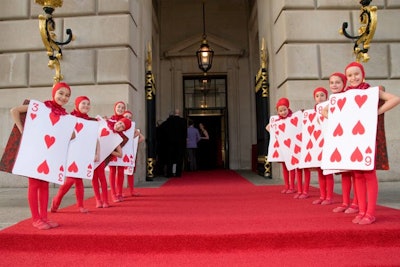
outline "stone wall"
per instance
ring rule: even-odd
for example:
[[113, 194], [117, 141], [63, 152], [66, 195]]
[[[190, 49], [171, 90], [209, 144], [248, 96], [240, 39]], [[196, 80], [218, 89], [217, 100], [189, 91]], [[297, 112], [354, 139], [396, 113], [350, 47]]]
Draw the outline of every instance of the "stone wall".
[[[112, 115], [114, 103], [120, 100], [127, 102], [128, 109], [132, 111], [138, 127], [145, 135], [145, 98], [144, 94], [145, 76], [145, 61], [148, 44], [152, 44], [152, 35], [153, 13], [151, 1], [143, 0], [87, 0], [83, 1], [64, 1], [63, 6], [55, 10], [53, 14], [56, 24], [57, 41], [63, 41], [66, 37], [65, 31], [70, 27], [76, 39], [69, 44], [62, 47], [63, 55], [61, 62], [61, 72], [64, 77], [64, 81], [70, 84], [72, 89], [72, 96], [66, 110], [72, 110], [75, 97], [85, 95], [91, 99], [92, 105], [91, 115]], [[0, 43], [0, 119], [2, 123], [0, 138], [1, 152], [4, 149], [13, 123], [9, 114], [9, 108], [18, 105], [26, 98], [36, 99], [42, 101], [49, 99], [55, 71], [48, 67], [48, 58], [40, 36], [38, 15], [43, 13], [42, 7], [31, 0], [3, 0], [0, 12], [0, 30], [2, 37]], [[145, 144], [139, 146], [138, 164], [136, 180], [145, 180]], [[0, 186], [10, 186], [25, 185], [24, 179], [15, 179], [15, 176], [1, 173]]]
[[[353, 41], [338, 33], [344, 21], [349, 23], [348, 32], [355, 36], [360, 26], [359, 18], [361, 6], [358, 1], [343, 0], [339, 1], [319, 0], [301, 0], [297, 1], [277, 0], [275, 1], [258, 1], [259, 36], [267, 39], [269, 55], [269, 67], [271, 86], [271, 102], [275, 103], [278, 98], [285, 96], [291, 100], [291, 108], [294, 110], [310, 108], [314, 105], [312, 95], [314, 88], [321, 86], [329, 89], [328, 78], [331, 73], [338, 71], [343, 72], [346, 65], [355, 59], [353, 52]], [[387, 91], [400, 96], [400, 54], [399, 50], [400, 42], [400, 28], [393, 25], [399, 25], [400, 21], [399, 13], [400, 5], [398, 1], [382, 1], [372, 1], [371, 5], [376, 5], [378, 9], [378, 25], [369, 52], [370, 60], [364, 64], [368, 83], [372, 85], [384, 85]], [[398, 107], [385, 114], [386, 132], [391, 170], [378, 173], [381, 180], [399, 180], [400, 164], [400, 156], [397, 152], [400, 147], [399, 129], [395, 126], [400, 115], [400, 109]], [[276, 164], [274, 174], [280, 173], [278, 166]]]

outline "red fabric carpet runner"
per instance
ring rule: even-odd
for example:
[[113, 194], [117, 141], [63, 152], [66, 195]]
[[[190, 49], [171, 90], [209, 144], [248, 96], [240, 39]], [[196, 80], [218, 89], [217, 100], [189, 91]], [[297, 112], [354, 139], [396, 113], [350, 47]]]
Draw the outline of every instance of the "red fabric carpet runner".
[[[109, 209], [96, 209], [94, 198], [86, 200], [85, 206], [91, 210], [89, 214], [80, 214], [75, 206], [65, 208], [54, 214], [49, 212], [50, 219], [61, 224], [59, 228], [43, 231], [33, 228], [29, 219], [21, 222], [0, 232], [0, 243], [1, 249], [0, 266], [44, 266], [48, 265], [65, 266], [108, 266], [116, 264], [122, 266], [302, 266], [367, 266], [400, 265], [400, 257], [398, 252], [400, 248], [400, 211], [378, 206], [376, 223], [365, 226], [351, 224], [354, 215], [333, 213], [332, 209], [338, 204], [323, 206], [310, 204], [318, 195], [317, 188], [312, 188], [310, 199], [292, 199], [293, 195], [280, 194], [281, 186], [255, 186], [233, 171], [220, 170], [218, 171], [186, 173], [180, 178], [172, 178], [160, 188], [138, 188], [142, 196], [128, 198], [123, 202], [114, 204]], [[335, 196], [338, 203], [341, 197]]]

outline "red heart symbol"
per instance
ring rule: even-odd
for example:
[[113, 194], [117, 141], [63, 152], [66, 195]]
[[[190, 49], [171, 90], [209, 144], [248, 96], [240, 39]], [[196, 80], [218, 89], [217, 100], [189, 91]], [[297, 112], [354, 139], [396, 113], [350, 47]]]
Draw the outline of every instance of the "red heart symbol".
[[273, 158], [278, 158], [279, 156], [279, 154], [277, 150], [275, 150], [275, 152], [273, 154]]
[[75, 128], [75, 129], [77, 132], [78, 134], [82, 129], [84, 125], [83, 124], [83, 123], [76, 123]]
[[47, 148], [50, 148], [55, 142], [55, 137], [49, 135], [45, 135], [45, 141]]
[[313, 147], [313, 143], [310, 139], [309, 142], [308, 142], [306, 147], [308, 150], [312, 148]]
[[319, 144], [319, 147], [323, 147], [324, 143], [324, 139], [322, 139]]
[[30, 116], [33, 121], [37, 116], [35, 113], [31, 113]]
[[281, 124], [277, 127], [283, 132], [285, 132], [285, 126], [286, 126], [284, 122], [283, 124]]
[[285, 141], [284, 139], [284, 143], [289, 149], [291, 144], [291, 139], [286, 139]]
[[301, 143], [302, 139], [302, 133], [300, 133], [296, 135], [296, 139], [300, 141]]
[[92, 169], [92, 167], [93, 169], [92, 164], [89, 164], [87, 168], [90, 169]]
[[299, 163], [299, 161], [296, 157], [292, 156], [291, 163], [293, 165], [295, 165]]
[[309, 119], [311, 123], [314, 119], [316, 115], [316, 113], [312, 113], [309, 115]]
[[365, 152], [365, 153], [370, 154], [372, 153], [372, 149], [369, 147], [368, 147]]
[[355, 101], [359, 107], [360, 109], [364, 103], [365, 103], [368, 98], [368, 96], [366, 95], [356, 95], [355, 97]]
[[361, 135], [365, 133], [365, 129], [359, 120], [354, 127], [352, 131], [353, 135], [361, 134], [359, 135]]
[[305, 159], [305, 162], [311, 162], [312, 158], [310, 153], [307, 153], [307, 155]]
[[74, 161], [68, 168], [68, 171], [71, 172], [77, 173], [78, 171], [78, 167]]
[[317, 159], [319, 160], [317, 161], [321, 161], [322, 159], [322, 150], [320, 154], [319, 154]]
[[322, 123], [323, 122], [325, 118], [324, 116], [320, 116], [319, 119]]
[[38, 173], [43, 173], [47, 175], [49, 172], [49, 168], [46, 160], [44, 161], [39, 165], [37, 169]]
[[337, 102], [339, 108], [341, 111], [343, 107], [346, 102], [346, 97], [342, 98], [344, 99], [339, 99]]
[[103, 128], [101, 132], [101, 135], [99, 136], [103, 137], [108, 135], [111, 133], [105, 128]]
[[279, 142], [276, 140], [274, 144], [274, 148], [279, 147]]
[[49, 114], [49, 117], [51, 121], [53, 126], [60, 120], [60, 116], [52, 112]]
[[313, 135], [316, 141], [317, 139], [318, 141], [318, 137], [319, 138], [321, 134], [321, 130], [316, 130], [318, 131], [314, 131]]
[[352, 162], [359, 161], [357, 162], [361, 162], [363, 160], [363, 156], [361, 152], [358, 148], [357, 146], [356, 148], [353, 152], [350, 159], [351, 159]]
[[64, 172], [64, 168], [62, 164], [59, 169], [61, 172]]
[[341, 155], [337, 148], [336, 148], [332, 154], [330, 158], [330, 161], [333, 162], [340, 162], [341, 160]]
[[315, 128], [315, 126], [313, 125], [311, 125], [307, 127], [307, 130], [310, 135], [311, 135]]
[[343, 130], [340, 124], [340, 122], [334, 131], [333, 134], [333, 136], [339, 136], [343, 135]]
[[123, 159], [123, 162], [130, 162], [129, 158], [126, 154]]
[[117, 161], [117, 157], [113, 156], [110, 161], [116, 162]]
[[297, 127], [298, 121], [298, 117], [295, 117], [290, 120], [290, 121], [293, 125]]
[[333, 113], [334, 113], [335, 109], [335, 107], [330, 107], [330, 112]]
[[301, 147], [297, 145], [295, 145], [294, 150], [295, 155], [296, 154], [300, 152], [301, 151]]

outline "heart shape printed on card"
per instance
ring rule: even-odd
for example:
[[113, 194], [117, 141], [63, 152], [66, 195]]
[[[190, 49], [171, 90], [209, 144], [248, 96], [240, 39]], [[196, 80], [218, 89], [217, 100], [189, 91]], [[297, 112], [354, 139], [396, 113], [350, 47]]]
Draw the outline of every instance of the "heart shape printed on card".
[[49, 114], [49, 116], [50, 120], [53, 126], [60, 120], [60, 116], [52, 112]]
[[309, 121], [312, 122], [317, 114], [318, 113], [313, 113], [309, 114]]
[[49, 172], [49, 167], [46, 160], [44, 160], [37, 168], [37, 172], [40, 173], [46, 174], [46, 176]]
[[110, 134], [110, 130], [109, 132], [106, 128], [103, 128], [101, 132], [100, 137], [108, 136]]
[[342, 110], [342, 109], [346, 102], [346, 97], [345, 97], [341, 99], [338, 99], [337, 104], [340, 110]]
[[306, 157], [305, 158], [305, 162], [311, 162], [312, 158], [310, 152], [308, 152]]
[[355, 101], [359, 107], [360, 109], [366, 101], [367, 101], [368, 97], [367, 95], [356, 95], [354, 98]]
[[341, 155], [337, 148], [336, 148], [332, 154], [331, 153], [330, 161], [333, 162], [340, 162], [342, 159]]
[[78, 167], [76, 163], [75, 164], [75, 160], [68, 168], [68, 171], [73, 173], [77, 173], [78, 171]]
[[351, 155], [350, 161], [351, 160], [353, 162], [361, 162], [363, 160], [363, 156], [361, 152], [357, 146], [356, 148]]
[[343, 134], [343, 129], [340, 123], [339, 123], [333, 133], [333, 136], [342, 136]]
[[84, 125], [82, 124], [84, 123], [76, 123], [75, 125], [75, 129], [77, 132], [78, 133], [82, 130]]
[[37, 116], [35, 113], [31, 113], [30, 116], [33, 121]]
[[46, 135], [44, 136], [46, 137], [44, 137], [47, 148], [49, 148], [54, 144], [56, 139], [55, 138], [54, 136]]
[[365, 129], [361, 122], [359, 120], [353, 128], [352, 133], [354, 135], [360, 134], [358, 135], [363, 135], [365, 133]]

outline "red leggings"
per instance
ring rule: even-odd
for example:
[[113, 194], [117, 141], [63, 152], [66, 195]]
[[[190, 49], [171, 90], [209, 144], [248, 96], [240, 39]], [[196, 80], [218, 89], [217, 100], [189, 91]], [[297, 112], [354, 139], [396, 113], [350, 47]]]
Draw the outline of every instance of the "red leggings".
[[289, 190], [294, 190], [295, 176], [296, 176], [295, 173], [297, 171], [293, 170], [289, 171], [288, 170], [285, 163], [283, 161], [282, 163], [283, 175], [285, 187], [286, 190], [291, 189]]
[[135, 193], [134, 192], [134, 174], [130, 175], [127, 175], [128, 188], [129, 188], [131, 194]]
[[[108, 204], [108, 189], [107, 182], [105, 174], [105, 162], [102, 162], [94, 171], [92, 182], [92, 184], [95, 196], [97, 202], [100, 203]], [[100, 184], [101, 186], [101, 195], [100, 192]]]
[[350, 198], [351, 191], [352, 185], [354, 189], [353, 190], [354, 192], [353, 201], [351, 204], [352, 205], [357, 206], [358, 204], [357, 192], [356, 189], [355, 180], [354, 175], [352, 179], [352, 172], [345, 172], [341, 174], [342, 178], [342, 189], [343, 205], [346, 206], [350, 205]]
[[363, 216], [367, 214], [371, 216], [375, 216], [375, 212], [378, 195], [378, 181], [375, 169], [370, 171], [353, 171], [355, 179], [355, 189], [357, 194], [359, 207], [359, 214]]
[[319, 168], [318, 171], [318, 179], [320, 191], [320, 199], [327, 200], [331, 200], [333, 196], [334, 186], [334, 181], [333, 174], [324, 175], [322, 169]]
[[[304, 169], [296, 169], [298, 193], [303, 194], [308, 194], [309, 190], [310, 180], [310, 170], [306, 168]], [[304, 172], [304, 187], [303, 184], [303, 170]]]
[[79, 208], [83, 207], [84, 193], [84, 188], [82, 179], [78, 178], [67, 177], [63, 185], [61, 185], [56, 195], [53, 199], [53, 203], [57, 208], [59, 206], [64, 196], [69, 190], [72, 186], [74, 183], [75, 185], [75, 192], [77, 204], [78, 208]]
[[38, 179], [32, 178], [29, 177], [28, 186], [28, 201], [33, 221], [38, 221], [36, 220], [41, 219], [47, 222], [47, 212], [49, 196], [49, 184], [47, 181], [43, 181]]
[[118, 166], [109, 166], [110, 173], [109, 174], [109, 181], [111, 190], [111, 194], [114, 196], [122, 196], [123, 187], [124, 179], [124, 168], [126, 167]]

